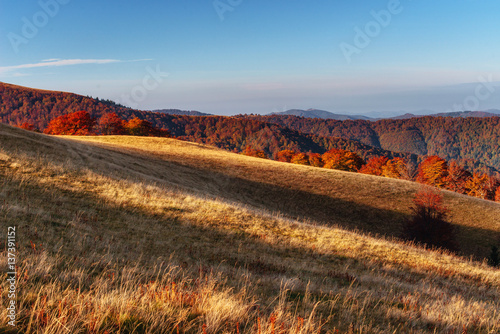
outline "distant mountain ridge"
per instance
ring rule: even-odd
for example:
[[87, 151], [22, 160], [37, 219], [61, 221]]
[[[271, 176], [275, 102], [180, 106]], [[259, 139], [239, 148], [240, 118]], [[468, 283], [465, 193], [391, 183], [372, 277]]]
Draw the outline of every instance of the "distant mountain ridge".
[[492, 109], [484, 111], [465, 111], [449, 112], [437, 113], [426, 115], [419, 115], [408, 113], [399, 116], [391, 117], [389, 119], [407, 119], [414, 118], [431, 116], [432, 117], [452, 117], [456, 118], [459, 117], [463, 118], [472, 117], [491, 117], [500, 116], [500, 110]]
[[383, 119], [406, 119], [431, 116], [432, 117], [460, 117], [464, 118], [471, 117], [489, 117], [500, 116], [500, 110], [495, 109], [491, 109], [483, 111], [467, 111], [445, 112], [438, 113], [430, 111], [424, 114], [405, 113], [400, 115], [383, 117], [372, 117], [361, 115], [336, 114], [325, 110], [315, 109], [311, 108], [306, 110], [298, 109], [291, 109], [280, 112], [274, 112], [263, 116], [281, 115], [284, 116], [293, 116], [309, 118], [328, 119], [338, 120], [342, 121], [347, 120], [362, 120], [377, 121]]
[[291, 109], [286, 111], [280, 112], [275, 112], [268, 115], [289, 115], [301, 117], [312, 118], [330, 119], [341, 120], [356, 120], [360, 119], [365, 120], [372, 120], [372, 118], [366, 116], [360, 115], [354, 115], [338, 114], [323, 110], [315, 109], [309, 109], [305, 110], [297, 109]]
[[191, 110], [170, 109], [157, 109], [155, 110], [151, 110], [151, 112], [155, 112], [173, 115], [196, 116], [212, 116], [212, 114], [205, 113], [197, 111]]

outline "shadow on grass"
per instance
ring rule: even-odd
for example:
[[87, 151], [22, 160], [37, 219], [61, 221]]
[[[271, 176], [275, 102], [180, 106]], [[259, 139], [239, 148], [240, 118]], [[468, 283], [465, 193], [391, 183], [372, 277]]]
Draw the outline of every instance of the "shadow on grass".
[[[2, 136], [2, 148], [14, 152], [23, 151], [48, 156], [48, 161], [64, 163], [69, 160], [75, 164], [105, 176], [143, 182], [147, 184], [163, 185], [198, 196], [203, 196], [277, 213], [286, 217], [313, 222], [329, 226], [336, 225], [340, 227], [372, 234], [399, 238], [402, 234], [403, 226], [410, 217], [405, 213], [325, 195], [315, 194], [305, 191], [269, 183], [263, 178], [262, 182], [253, 181], [243, 177], [233, 176], [208, 168], [204, 168], [191, 162], [182, 163], [168, 160], [167, 156], [159, 158], [129, 149], [123, 149], [104, 144], [85, 143], [27, 132], [19, 129], [6, 129], [16, 136]], [[482, 259], [489, 255], [490, 247], [500, 239], [500, 232], [460, 225], [456, 225], [460, 254]]]
[[[212, 198], [277, 213], [289, 218], [315, 222], [323, 225], [340, 227], [377, 235], [400, 238], [405, 224], [410, 217], [409, 214], [325, 195], [315, 194], [305, 191], [269, 183], [263, 178], [262, 182], [253, 181], [246, 178], [229, 175], [209, 168], [204, 168], [191, 162], [182, 163], [174, 161], [169, 161], [130, 150], [106, 146], [106, 148], [81, 144], [84, 151], [79, 154], [87, 163], [95, 158], [108, 165], [109, 169], [115, 168], [117, 173], [121, 177], [129, 179], [139, 178], [143, 182], [165, 183], [180, 190], [198, 196], [202, 195]], [[460, 255], [472, 256], [479, 260], [488, 257], [491, 246], [500, 240], [500, 232], [455, 224]], [[95, 166], [100, 173], [106, 173], [106, 169]], [[114, 156], [110, 155], [108, 151], [112, 151]]]

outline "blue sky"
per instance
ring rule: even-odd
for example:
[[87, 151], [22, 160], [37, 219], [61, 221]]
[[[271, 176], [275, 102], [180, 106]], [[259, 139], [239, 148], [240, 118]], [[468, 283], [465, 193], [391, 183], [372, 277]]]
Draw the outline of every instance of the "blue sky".
[[140, 109], [177, 108], [225, 115], [243, 113], [266, 113], [294, 108], [318, 108], [340, 113], [369, 113], [373, 111], [404, 111], [474, 109], [500, 108], [500, 34], [500, 2], [496, 0], [462, 0], [318, 1], [210, 0], [118, 1], [68, 0], [13, 1], [0, 0], [0, 81], [37, 88], [68, 91], [117, 101]]

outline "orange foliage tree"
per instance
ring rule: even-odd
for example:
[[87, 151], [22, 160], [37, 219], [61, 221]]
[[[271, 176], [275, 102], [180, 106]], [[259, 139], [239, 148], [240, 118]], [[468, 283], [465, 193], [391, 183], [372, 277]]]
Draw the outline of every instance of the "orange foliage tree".
[[324, 164], [320, 154], [316, 153], [309, 153], [308, 157], [309, 161], [309, 165], [316, 167], [323, 167]]
[[488, 191], [487, 186], [488, 188], [489, 179], [488, 175], [484, 174], [474, 173], [472, 177], [468, 179], [466, 183], [466, 187], [468, 191], [467, 195], [485, 199]]
[[447, 221], [448, 210], [443, 204], [443, 199], [442, 194], [431, 188], [424, 188], [417, 192], [414, 197], [412, 210], [414, 214], [412, 218], [408, 220], [404, 230], [404, 237], [411, 240], [429, 245], [446, 248], [452, 250], [457, 250], [455, 238], [454, 226]]
[[153, 136], [154, 134], [154, 129], [151, 123], [145, 120], [142, 120], [136, 117], [135, 117], [126, 122], [125, 125], [126, 132], [130, 135], [137, 136]]
[[418, 168], [417, 182], [438, 187], [445, 187], [448, 175], [448, 166], [446, 160], [443, 159], [437, 156], [428, 156], [425, 160], [421, 162]]
[[150, 136], [167, 137], [171, 136], [168, 130], [160, 129], [153, 126], [149, 121], [140, 119], [137, 116], [124, 124], [125, 132], [130, 135], [135, 136]]
[[387, 163], [383, 166], [382, 167], [382, 176], [393, 178], [402, 179], [410, 179], [409, 172], [407, 167], [407, 163], [404, 159], [400, 158], [394, 158], [392, 159], [387, 161]]
[[99, 127], [101, 134], [106, 135], [122, 135], [126, 134], [125, 126], [126, 122], [122, 119], [115, 113], [108, 113], [102, 116], [99, 121]]
[[382, 176], [383, 171], [383, 167], [386, 165], [389, 160], [387, 157], [383, 156], [377, 156], [370, 158], [365, 165], [363, 165], [359, 172], [365, 174], [380, 176]]
[[59, 135], [88, 135], [93, 134], [93, 130], [96, 123], [95, 119], [91, 117], [87, 111], [78, 111], [73, 113], [62, 115], [52, 120], [44, 131], [44, 133], [48, 134]]
[[286, 162], [290, 163], [293, 157], [293, 156], [297, 153], [292, 150], [280, 150], [276, 155], [276, 160], [282, 162]]
[[264, 151], [251, 148], [252, 147], [248, 146], [242, 152], [242, 154], [249, 156], [261, 158], [267, 159], [268, 157], [265, 153]]
[[34, 125], [30, 123], [25, 122], [18, 126], [18, 127], [25, 130], [31, 131], [35, 131], [36, 129]]
[[324, 168], [335, 169], [354, 172], [358, 171], [364, 163], [363, 159], [355, 153], [348, 151], [340, 149], [331, 149], [322, 155], [322, 159], [324, 162]]
[[496, 202], [500, 202], [500, 188], [499, 186], [496, 190], [495, 196], [495, 200]]
[[307, 154], [300, 152], [292, 156], [291, 163], [305, 165], [309, 165], [309, 159]]

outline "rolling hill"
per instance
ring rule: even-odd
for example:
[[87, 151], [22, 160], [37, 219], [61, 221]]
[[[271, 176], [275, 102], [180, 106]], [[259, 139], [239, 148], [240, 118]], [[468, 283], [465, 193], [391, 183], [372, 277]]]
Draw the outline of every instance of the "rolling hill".
[[26, 122], [34, 125], [36, 129], [43, 130], [51, 120], [62, 115], [81, 110], [85, 110], [95, 116], [113, 112], [126, 115], [130, 115], [132, 109], [119, 105], [107, 100], [101, 100], [71, 93], [42, 90], [19, 86], [0, 82], [0, 122], [13, 125], [19, 125]]
[[[0, 214], [6, 226], [16, 226], [18, 278], [18, 328], [22, 333], [101, 332], [149, 333], [153, 332], [262, 333], [284, 332], [305, 333], [347, 332], [354, 333], [427, 333], [442, 332], [493, 333], [500, 331], [500, 272], [485, 264], [439, 251], [421, 248], [395, 239], [410, 213], [411, 199], [419, 186], [411, 182], [283, 163], [239, 155], [208, 146], [166, 138], [136, 137], [56, 137], [39, 134], [0, 124]], [[500, 204], [444, 191], [463, 254], [482, 259], [500, 234]], [[0, 256], [1, 301], [7, 303], [7, 249], [3, 243]], [[8, 332], [6, 306], [0, 310], [0, 331]]]

